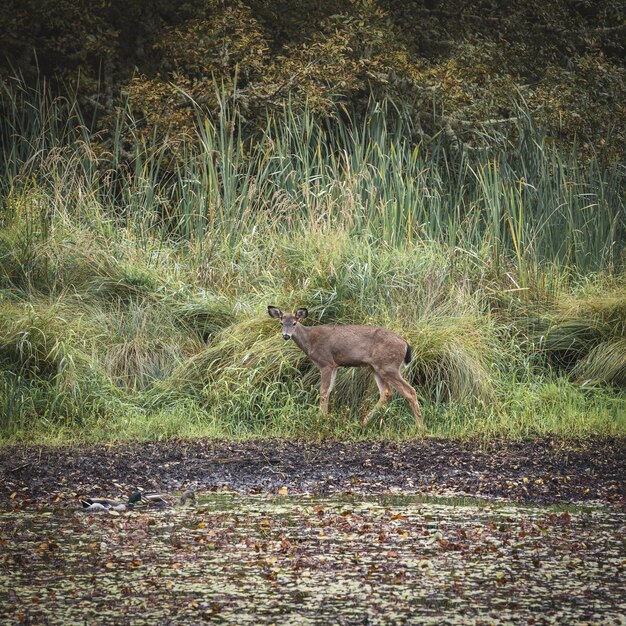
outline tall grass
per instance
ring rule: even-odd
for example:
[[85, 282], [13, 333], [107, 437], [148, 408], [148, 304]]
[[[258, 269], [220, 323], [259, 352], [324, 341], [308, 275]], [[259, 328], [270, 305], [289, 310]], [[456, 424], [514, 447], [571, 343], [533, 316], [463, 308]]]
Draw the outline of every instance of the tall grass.
[[416, 358], [407, 372], [427, 407], [426, 421], [431, 432], [448, 435], [613, 432], [624, 429], [624, 268], [626, 174], [623, 165], [580, 160], [550, 144], [522, 110], [516, 136], [506, 148], [467, 149], [452, 156], [440, 140], [415, 144], [410, 121], [375, 104], [360, 122], [342, 114], [329, 121], [289, 107], [251, 135], [236, 111], [225, 104], [218, 119], [208, 119], [199, 111], [196, 137], [142, 136], [126, 111], [109, 137], [93, 135], [74, 101], [14, 82], [2, 86], [0, 133], [0, 404], [4, 437], [66, 431], [94, 437], [159, 437], [173, 434], [235, 436], [414, 436], [416, 431], [402, 400], [391, 402], [383, 423], [362, 432], [355, 417], [374, 402], [375, 386], [365, 370], [347, 370], [338, 379], [334, 414], [325, 422], [315, 409], [318, 373], [296, 348], [277, 339], [276, 327], [264, 313], [266, 304], [307, 305], [315, 322], [386, 324], [410, 340]]

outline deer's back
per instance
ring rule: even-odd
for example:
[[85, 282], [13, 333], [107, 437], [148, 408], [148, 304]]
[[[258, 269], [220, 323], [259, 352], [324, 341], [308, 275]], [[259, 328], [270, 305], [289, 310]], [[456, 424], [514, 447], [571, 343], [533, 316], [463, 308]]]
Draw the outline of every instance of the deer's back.
[[315, 361], [321, 361], [339, 366], [350, 366], [373, 365], [381, 366], [401, 364], [406, 354], [407, 342], [397, 334], [387, 328], [363, 325], [322, 325], [309, 328], [312, 348], [311, 358]]

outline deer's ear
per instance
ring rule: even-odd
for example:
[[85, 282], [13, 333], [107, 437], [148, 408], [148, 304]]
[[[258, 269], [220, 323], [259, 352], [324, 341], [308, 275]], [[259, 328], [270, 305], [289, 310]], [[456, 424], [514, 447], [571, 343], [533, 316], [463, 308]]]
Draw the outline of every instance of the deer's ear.
[[270, 316], [270, 317], [279, 319], [283, 316], [282, 312], [279, 308], [272, 306], [268, 306], [267, 309]]
[[308, 310], [305, 308], [298, 308], [296, 312], [296, 317], [298, 320], [306, 318], [308, 314]]

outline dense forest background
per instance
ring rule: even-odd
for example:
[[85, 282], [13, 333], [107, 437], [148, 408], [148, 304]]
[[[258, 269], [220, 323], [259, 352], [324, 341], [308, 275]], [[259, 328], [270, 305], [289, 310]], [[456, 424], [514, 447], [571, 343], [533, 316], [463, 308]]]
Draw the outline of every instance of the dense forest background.
[[11, 0], [0, 9], [0, 71], [5, 78], [20, 76], [31, 85], [43, 78], [73, 93], [99, 130], [111, 132], [118, 109], [129, 104], [140, 128], [149, 134], [155, 125], [174, 133], [190, 132], [196, 122], [195, 104], [215, 112], [223, 92], [235, 103], [250, 131], [261, 124], [268, 111], [279, 109], [287, 102], [337, 116], [338, 104], [357, 114], [366, 110], [369, 100], [389, 98], [398, 109], [411, 117], [416, 138], [429, 138], [441, 133], [451, 148], [473, 148], [484, 139], [513, 134], [519, 105], [529, 110], [551, 138], [577, 143], [583, 152], [594, 149], [609, 158], [623, 155], [626, 133], [626, 5], [620, 0], [485, 0], [466, 3], [461, 0], [289, 0], [191, 0], [181, 3], [164, 0], [129, 2], [122, 0]]

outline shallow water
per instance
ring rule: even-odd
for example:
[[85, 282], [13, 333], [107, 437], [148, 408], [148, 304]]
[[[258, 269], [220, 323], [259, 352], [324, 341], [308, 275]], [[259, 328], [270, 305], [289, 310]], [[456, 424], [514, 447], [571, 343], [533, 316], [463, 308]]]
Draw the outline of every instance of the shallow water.
[[196, 506], [140, 509], [119, 514], [65, 510], [0, 512], [0, 614], [5, 623], [186, 623], [221, 621], [242, 624], [271, 623], [521, 623], [626, 623], [626, 515], [612, 509], [528, 507], [463, 498], [434, 498], [421, 496], [347, 497], [318, 498], [263, 495], [247, 496], [217, 493], [199, 497]]

